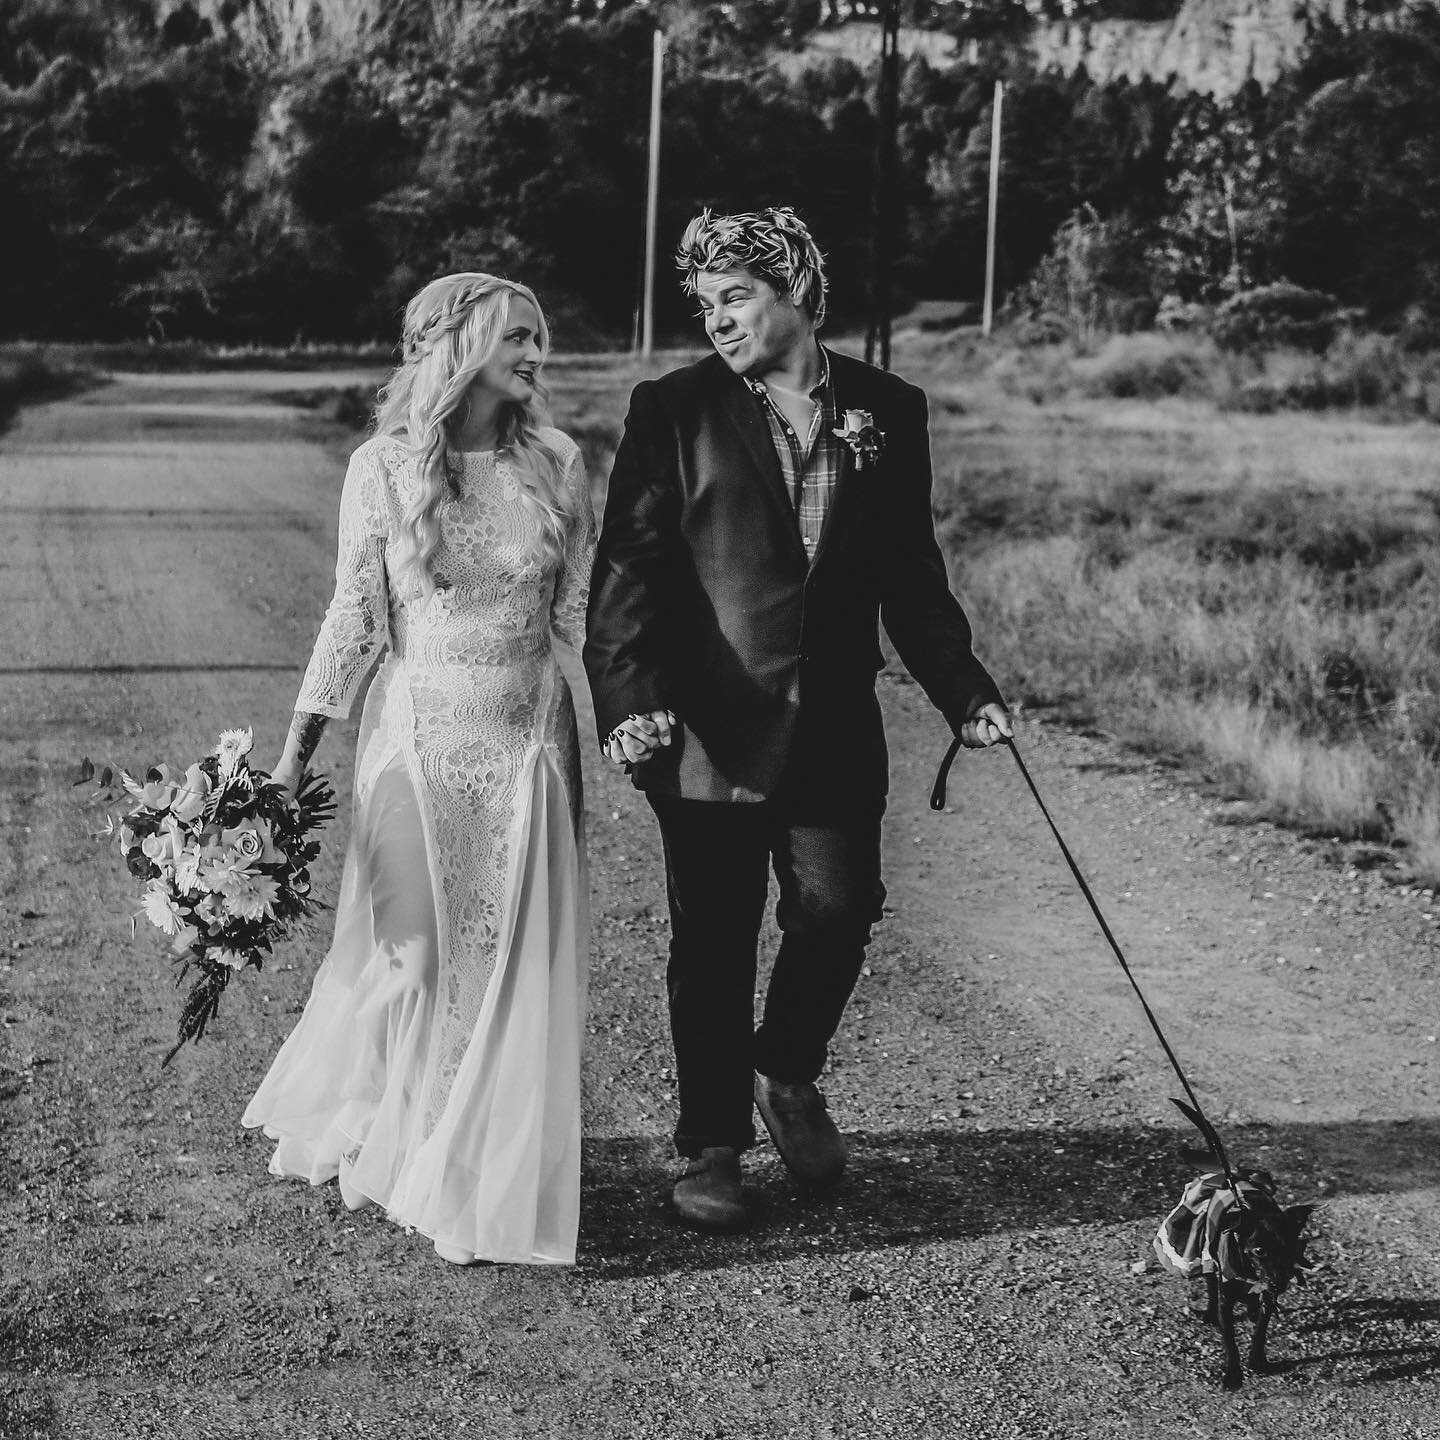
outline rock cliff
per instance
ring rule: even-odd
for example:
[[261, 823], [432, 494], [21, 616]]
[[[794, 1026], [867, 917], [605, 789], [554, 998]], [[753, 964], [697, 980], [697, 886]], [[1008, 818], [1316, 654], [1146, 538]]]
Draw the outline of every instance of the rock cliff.
[[[1343, 24], [1377, 23], [1358, 0], [1187, 0], [1171, 19], [1152, 21], [1106, 19], [1036, 24], [1026, 41], [1040, 68], [1056, 68], [1070, 74], [1083, 66], [1097, 81], [1153, 79], [1185, 91], [1230, 97], [1252, 78], [1267, 87], [1298, 58], [1314, 26], [1324, 19]], [[838, 55], [864, 66], [876, 62], [879, 35], [874, 23], [852, 23], [815, 33], [802, 56]], [[904, 28], [899, 45], [903, 56], [922, 56], [933, 66], [952, 65], [967, 55], [964, 44], [938, 32]], [[781, 63], [789, 69], [805, 62], [801, 56]], [[1437, 0], [1408, 0], [1429, 5]]]
[[1038, 64], [1071, 72], [1083, 66], [1095, 80], [1148, 78], [1167, 83], [1178, 89], [1229, 97], [1252, 78], [1265, 88], [1298, 59], [1313, 25], [1325, 18], [1344, 24], [1353, 18], [1352, 0], [1188, 0], [1172, 19], [1152, 22], [1103, 20], [1037, 26], [1030, 42]]

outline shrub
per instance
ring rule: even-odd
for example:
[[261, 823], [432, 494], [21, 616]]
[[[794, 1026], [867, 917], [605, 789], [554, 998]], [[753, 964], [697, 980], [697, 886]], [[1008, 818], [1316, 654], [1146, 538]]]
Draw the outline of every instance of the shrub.
[[1221, 409], [1258, 414], [1272, 414], [1282, 410], [1323, 410], [1331, 403], [1331, 395], [1318, 359], [1313, 356], [1296, 352], [1273, 352], [1260, 358], [1261, 372], [1239, 379], [1234, 388], [1220, 398]]
[[1236, 350], [1263, 345], [1288, 345], [1316, 351], [1324, 350], [1334, 338], [1340, 321], [1339, 304], [1333, 296], [1286, 282], [1277, 283], [1239, 292], [1220, 304], [1209, 327], [1218, 344]]
[[1409, 515], [1362, 508], [1335, 496], [1306, 489], [1287, 489], [1262, 492], [1222, 494], [1212, 509], [1191, 516], [1188, 526], [1197, 557], [1205, 561], [1249, 562], [1293, 557], [1306, 567], [1331, 574], [1371, 570], [1433, 539]]
[[1201, 344], [1152, 333], [1111, 337], [1091, 361], [1077, 361], [1075, 367], [1085, 391], [1090, 395], [1145, 399], [1184, 395], [1208, 397], [1214, 393], [1214, 377], [1219, 358]]
[[1022, 347], [1058, 346], [1072, 336], [1072, 327], [1066, 317], [1057, 313], [1041, 311], [1033, 314], [1021, 314], [1006, 329], [1006, 336]]
[[1157, 307], [1151, 290], [1142, 231], [1126, 215], [1102, 220], [1091, 206], [1086, 205], [1072, 213], [1059, 228], [1051, 248], [1013, 300], [1011, 309], [1018, 314], [1062, 323], [1067, 332], [1084, 342], [1104, 329], [1127, 332], [1148, 327], [1153, 322]]
[[1406, 408], [1416, 415], [1440, 421], [1440, 350], [1416, 358], [1409, 368], [1403, 393]]
[[1424, 352], [1440, 350], [1440, 316], [1433, 314], [1420, 305], [1411, 305], [1403, 312], [1396, 333], [1396, 339], [1403, 349], [1410, 352]]
[[1250, 355], [1249, 363], [1259, 368], [1219, 397], [1223, 409], [1270, 414], [1282, 410], [1322, 410], [1336, 408], [1366, 408], [1440, 420], [1440, 353], [1408, 353], [1402, 342], [1393, 337], [1343, 330], [1320, 356], [1288, 349]]
[[1155, 327], [1161, 331], [1185, 333], [1208, 330], [1213, 319], [1213, 308], [1200, 302], [1186, 301], [1173, 294], [1167, 294], [1161, 299], [1155, 315]]
[[4, 428], [24, 404], [60, 396], [86, 383], [86, 374], [75, 367], [58, 362], [40, 349], [22, 348], [0, 353], [0, 429]]
[[1361, 407], [1379, 407], [1398, 399], [1404, 391], [1406, 379], [1406, 360], [1397, 343], [1389, 337], [1376, 334], [1359, 335], [1349, 332], [1339, 336], [1326, 352], [1323, 369], [1327, 386], [1334, 398], [1333, 402]]

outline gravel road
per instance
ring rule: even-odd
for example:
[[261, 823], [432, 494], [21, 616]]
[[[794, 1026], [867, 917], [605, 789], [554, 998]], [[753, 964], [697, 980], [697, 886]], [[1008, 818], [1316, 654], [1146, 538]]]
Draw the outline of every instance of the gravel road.
[[[826, 1201], [798, 1196], [767, 1145], [748, 1161], [756, 1226], [736, 1239], [692, 1235], [668, 1217], [672, 1072], [661, 997], [666, 922], [656, 835], [647, 810], [617, 775], [587, 773], [596, 927], [587, 1056], [582, 1257], [574, 1269], [446, 1268], [420, 1238], [265, 1173], [267, 1143], [238, 1126], [244, 1103], [300, 1007], [326, 939], [323, 919], [230, 993], [213, 1035], [159, 1072], [178, 1004], [159, 945], [127, 934], [132, 895], [114, 857], [91, 840], [67, 775], [80, 754], [132, 763], [195, 758], [224, 726], [254, 724], [259, 762], [273, 761], [328, 589], [346, 437], [281, 403], [295, 376], [137, 376], [24, 414], [0, 449], [0, 1437], [410, 1437], [1024, 1437], [1440, 1437], [1440, 1043], [1436, 897], [1391, 883], [1369, 853], [1252, 823], [1243, 806], [1199, 778], [1032, 715], [1021, 730], [1025, 754], [1169, 1034], [1238, 1158], [1275, 1171], [1286, 1200], [1320, 1199], [1317, 1278], [1287, 1300], [1271, 1345], [1281, 1369], [1230, 1397], [1218, 1390], [1216, 1341], [1187, 1311], [1187, 1287], [1137, 1263], [1195, 1166], [1168, 1097], [1177, 1086], [1007, 755], [961, 756], [944, 815], [925, 805], [945, 729], [903, 673], [882, 682], [894, 758], [885, 850], [890, 903], [825, 1086], [854, 1151], [848, 1184]], [[347, 783], [354, 727], [336, 727], [318, 759]], [[335, 892], [344, 824], [336, 824], [319, 881]]]

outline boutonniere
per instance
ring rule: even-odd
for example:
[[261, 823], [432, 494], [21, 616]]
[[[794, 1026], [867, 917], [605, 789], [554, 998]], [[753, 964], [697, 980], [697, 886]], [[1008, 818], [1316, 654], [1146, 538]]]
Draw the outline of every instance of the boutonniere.
[[870, 412], [862, 410], [845, 410], [843, 425], [834, 429], [833, 433], [848, 445], [855, 457], [857, 470], [863, 470], [866, 463], [878, 459], [883, 449], [885, 435], [875, 424]]

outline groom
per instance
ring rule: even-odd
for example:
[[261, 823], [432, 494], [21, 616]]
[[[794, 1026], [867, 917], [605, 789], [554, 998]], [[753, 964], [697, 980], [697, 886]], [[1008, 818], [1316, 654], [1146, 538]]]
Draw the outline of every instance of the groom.
[[[822, 256], [805, 226], [789, 208], [747, 214], [697, 216], [685, 230], [676, 259], [687, 291], [696, 296], [715, 355], [635, 388], [611, 477], [592, 583], [584, 658], [606, 756], [628, 768], [656, 814], [664, 847], [671, 930], [667, 985], [679, 1091], [678, 1152], [689, 1161], [673, 1190], [678, 1214], [698, 1227], [729, 1232], [745, 1224], [739, 1155], [754, 1143], [753, 1102], [788, 1168], [803, 1183], [824, 1187], [840, 1179], [847, 1150], [815, 1084], [864, 960], [871, 924], [881, 916], [881, 820], [887, 788], [887, 752], [874, 680], [883, 663], [877, 624], [964, 743], [978, 749], [1013, 733], [1000, 691], [972, 651], [970, 624], [951, 592], [933, 530], [926, 398], [916, 387], [818, 344], [827, 291]], [[771, 866], [780, 886], [776, 916], [782, 937], [758, 1030], [753, 1024], [758, 945]]]

